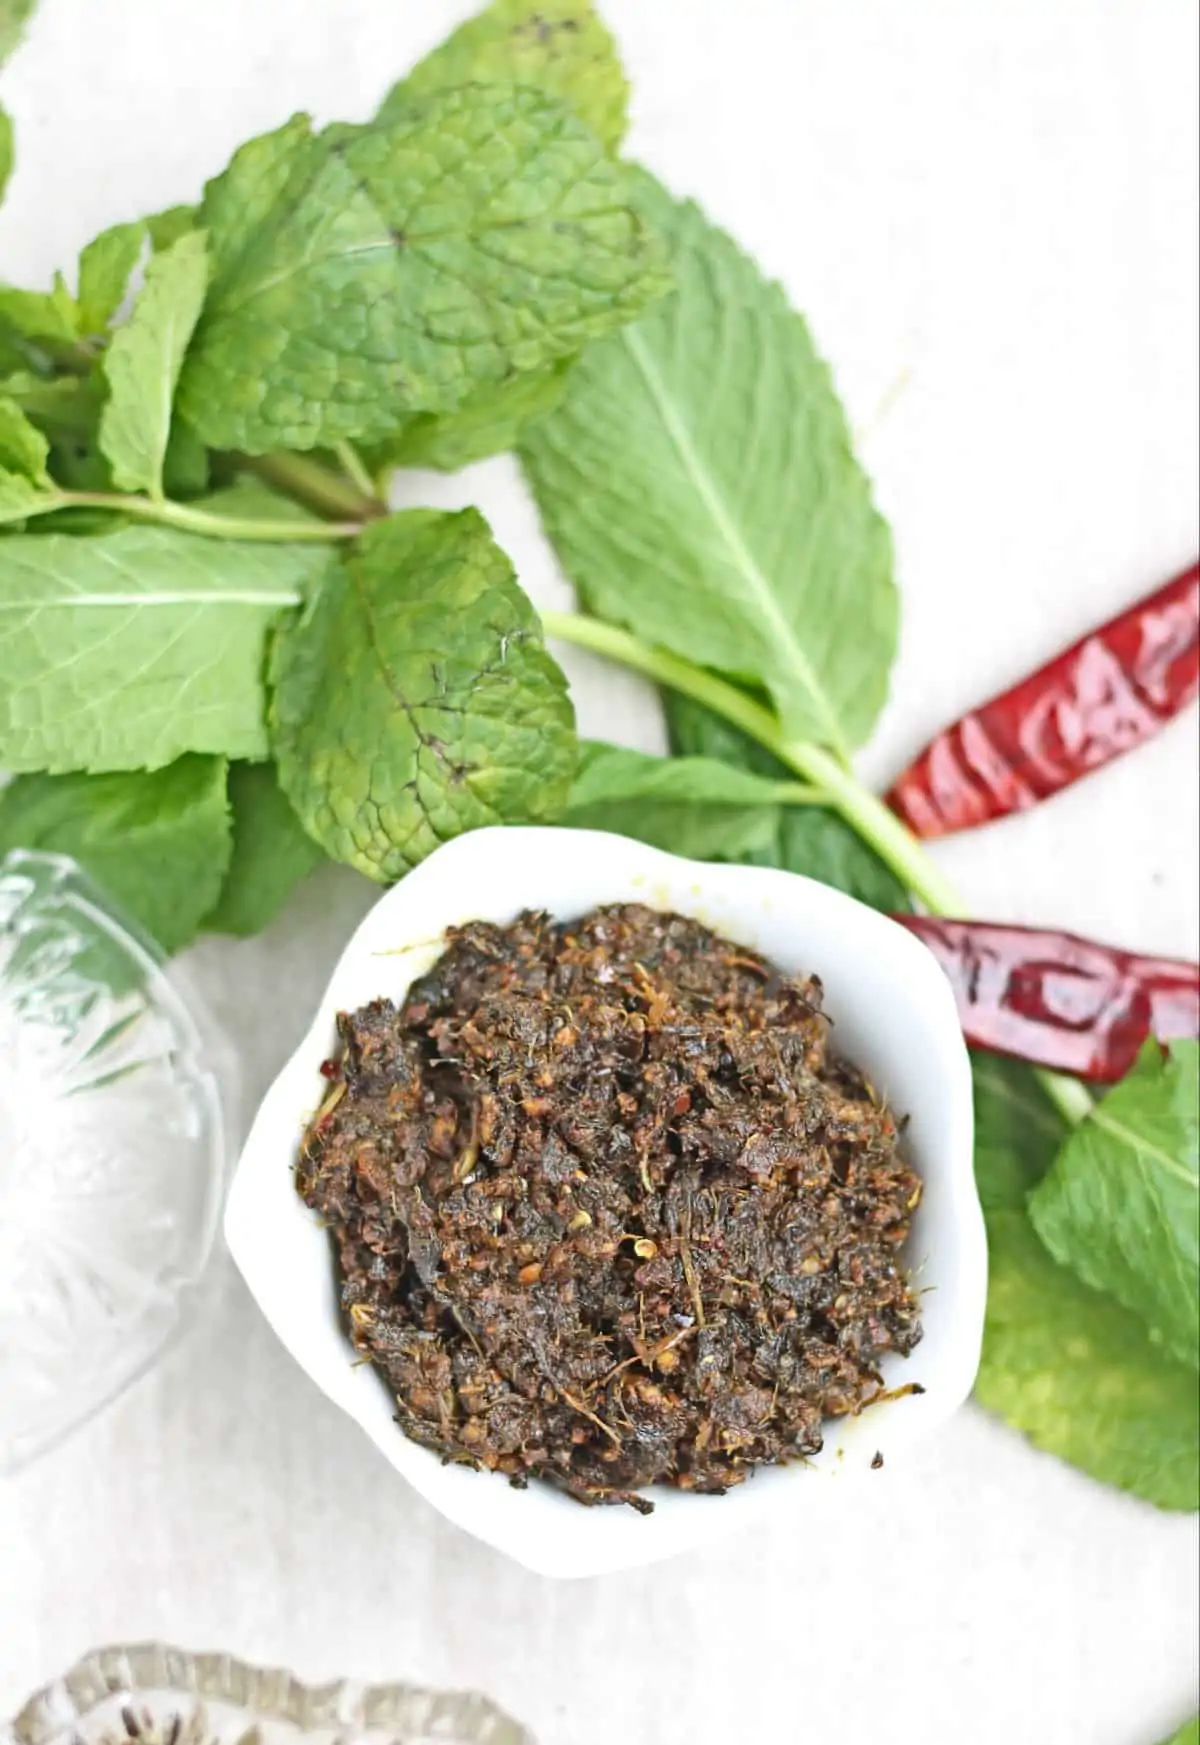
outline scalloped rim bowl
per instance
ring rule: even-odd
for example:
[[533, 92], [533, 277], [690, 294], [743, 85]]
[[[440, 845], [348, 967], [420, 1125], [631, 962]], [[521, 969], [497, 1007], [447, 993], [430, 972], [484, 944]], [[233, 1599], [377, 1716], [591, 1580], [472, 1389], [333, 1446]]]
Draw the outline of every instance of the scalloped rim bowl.
[[139, 1722], [150, 1718], [142, 1736], [175, 1737], [187, 1745], [370, 1745], [534, 1745], [531, 1735], [484, 1696], [467, 1692], [443, 1692], [406, 1684], [363, 1685], [346, 1679], [313, 1687], [282, 1670], [253, 1666], [225, 1653], [194, 1653], [157, 1643], [140, 1643], [94, 1650], [53, 1683], [35, 1693], [10, 1722], [0, 1721], [0, 1745], [109, 1745], [129, 1732], [124, 1716], [131, 1710]]
[[[446, 844], [382, 897], [358, 928], [333, 974], [310, 1030], [261, 1105], [236, 1172], [226, 1212], [226, 1239], [246, 1282], [282, 1342], [327, 1396], [350, 1415], [424, 1498], [457, 1525], [539, 1573], [563, 1577], [593, 1575], [649, 1563], [742, 1529], [761, 1516], [796, 1522], [806, 1508], [830, 1506], [830, 1479], [865, 1473], [878, 1450], [888, 1461], [937, 1431], [967, 1398], [978, 1366], [986, 1290], [986, 1244], [973, 1172], [973, 1116], [970, 1068], [950, 988], [930, 953], [900, 926], [825, 885], [779, 870], [689, 862], [621, 837], [564, 829], [505, 828], [479, 831]], [[321, 1062], [336, 1049], [336, 1015], [383, 996], [397, 1000], [439, 957], [446, 927], [476, 919], [507, 923], [523, 909], [543, 909], [563, 921], [617, 901], [684, 913], [761, 952], [787, 972], [820, 974], [840, 1045], [866, 1068], [897, 1111], [910, 1117], [905, 1144], [926, 1185], [906, 1256], [923, 1292], [924, 1337], [913, 1356], [884, 1362], [886, 1385], [921, 1382], [925, 1393], [880, 1402], [857, 1417], [830, 1421], [822, 1453], [802, 1465], [762, 1470], [722, 1498], [657, 1488], [649, 1517], [618, 1507], [584, 1508], [542, 1482], [518, 1492], [500, 1476], [445, 1464], [400, 1432], [386, 1389], [370, 1366], [357, 1367], [341, 1320], [328, 1237], [294, 1191], [292, 1170], [300, 1139], [322, 1096]]]

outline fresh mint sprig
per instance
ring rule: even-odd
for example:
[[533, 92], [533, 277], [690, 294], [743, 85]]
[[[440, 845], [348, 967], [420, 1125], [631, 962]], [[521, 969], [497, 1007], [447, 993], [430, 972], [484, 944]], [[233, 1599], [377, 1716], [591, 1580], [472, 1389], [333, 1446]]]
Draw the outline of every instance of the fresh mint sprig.
[[[192, 753], [232, 761], [236, 847], [217, 921], [242, 931], [275, 906], [260, 848], [301, 828], [277, 785], [247, 776], [244, 761], [278, 752], [288, 789], [317, 843], [375, 877], [395, 876], [445, 836], [479, 822], [552, 815], [565, 799], [576, 754], [564, 680], [542, 646], [538, 622], [483, 524], [430, 516], [416, 542], [412, 516], [388, 519], [381, 480], [396, 463], [450, 466], [511, 445], [522, 423], [554, 406], [580, 348], [640, 312], [667, 287], [664, 250], [611, 155], [624, 127], [625, 82], [610, 36], [587, 4], [543, 14], [504, 1], [470, 22], [393, 90], [374, 124], [314, 131], [303, 116], [243, 147], [195, 205], [109, 227], [47, 291], [0, 285], [0, 503], [6, 588], [0, 607], [0, 767], [36, 774], [59, 838], [101, 866], [95, 820], [100, 772], [118, 772], [153, 805], [160, 768]], [[357, 821], [348, 814], [374, 722], [396, 755], [395, 796], [365, 849], [362, 825], [377, 797], [365, 792]], [[353, 644], [357, 609], [363, 692], [351, 694], [324, 635], [337, 622]], [[288, 708], [302, 675], [329, 704], [299, 720]], [[15, 828], [32, 829], [27, 789], [0, 800]], [[276, 641], [275, 742], [267, 736], [266, 660]], [[403, 618], [392, 568], [418, 558], [413, 587]], [[330, 746], [350, 747], [333, 778]], [[124, 902], [146, 912], [139, 892], [126, 886]], [[238, 880], [263, 889], [238, 902]], [[392, 644], [369, 642], [387, 622]], [[412, 725], [410, 762], [399, 742]]]
[[874, 506], [868, 481], [852, 452], [845, 416], [804, 322], [750, 260], [690, 202], [676, 202], [650, 177], [638, 181], [640, 206], [672, 244], [676, 288], [647, 317], [588, 350], [571, 374], [568, 393], [557, 411], [531, 428], [521, 444], [522, 459], [556, 550], [589, 611], [698, 666], [755, 675], [769, 693], [782, 730], [842, 758], [868, 735], [883, 702], [897, 635], [898, 607], [889, 530]]

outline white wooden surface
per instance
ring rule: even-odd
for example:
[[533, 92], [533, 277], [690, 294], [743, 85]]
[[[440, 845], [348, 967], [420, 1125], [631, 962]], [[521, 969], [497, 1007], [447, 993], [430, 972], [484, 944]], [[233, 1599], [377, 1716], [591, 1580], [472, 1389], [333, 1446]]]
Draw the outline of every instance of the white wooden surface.
[[[0, 1714], [91, 1644], [149, 1634], [286, 1663], [305, 1675], [407, 1676], [486, 1687], [557, 1745], [756, 1745], [795, 1740], [856, 1745], [1148, 1745], [1196, 1703], [1196, 1527], [1102, 1491], [970, 1410], [935, 1451], [871, 1484], [798, 1541], [770, 1533], [634, 1576], [559, 1587], [520, 1573], [434, 1519], [289, 1363], [229, 1274], [188, 1349], [95, 1425], [0, 1494]], [[907, 611], [892, 700], [863, 769], [882, 779], [942, 720], [1168, 573], [1197, 546], [1197, 10], [1183, 0], [909, 0], [607, 0], [637, 87], [633, 149], [679, 188], [697, 193], [789, 287], [833, 360], [897, 538]], [[30, 41], [0, 79], [18, 128], [20, 167], [0, 219], [0, 277], [39, 283], [104, 224], [189, 197], [240, 140], [305, 106], [322, 118], [364, 118], [394, 73], [471, 8], [464, 0], [45, 0]], [[1196, 719], [1040, 812], [942, 850], [981, 913], [1069, 924], [1132, 946], [1197, 953]], [[267, 938], [240, 946], [208, 943], [195, 955], [206, 989], [243, 1051], [247, 1108], [290, 1049], [365, 892], [333, 873], [308, 888]], [[409, 480], [404, 500], [482, 503], [538, 599], [563, 598], [514, 470], [500, 461], [454, 481]], [[652, 747], [660, 742], [656, 707], [633, 680], [570, 657], [584, 727]]]

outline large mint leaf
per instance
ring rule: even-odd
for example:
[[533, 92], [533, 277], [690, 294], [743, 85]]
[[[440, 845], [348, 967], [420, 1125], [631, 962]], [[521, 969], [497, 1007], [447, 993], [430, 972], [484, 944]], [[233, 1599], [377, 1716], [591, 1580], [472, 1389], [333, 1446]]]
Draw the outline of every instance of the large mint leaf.
[[1192, 1719], [1182, 1724], [1162, 1745], [1200, 1745], [1200, 1716], [1194, 1716]]
[[102, 232], [84, 247], [80, 255], [77, 294], [80, 328], [87, 335], [102, 335], [122, 303], [146, 239], [146, 225], [142, 222], [117, 224]]
[[573, 827], [599, 829], [626, 835], [686, 857], [734, 859], [766, 851], [778, 834], [782, 804], [796, 802], [797, 784], [772, 780], [706, 757], [661, 758], [598, 742], [585, 742], [562, 822]]
[[388, 93], [378, 119], [389, 120], [414, 96], [441, 89], [475, 83], [535, 86], [554, 95], [570, 108], [611, 151], [621, 143], [627, 124], [628, 88], [612, 36], [588, 0], [497, 0], [454, 32]]
[[1200, 1367], [1200, 1044], [1177, 1041], [1165, 1049], [1153, 1041], [1146, 1044], [1134, 1068], [1067, 1138], [1052, 1170], [1033, 1195], [1029, 1208], [1037, 1231], [1054, 1257], [1094, 1288], [1110, 1292], [1137, 1314], [1176, 1357]]
[[223, 758], [188, 755], [158, 771], [94, 775], [22, 775], [0, 793], [0, 858], [14, 847], [72, 856], [123, 911], [138, 923], [169, 953], [190, 942], [217, 898], [232, 850]]
[[1188, 1510], [1197, 1506], [1196, 1377], [1152, 1344], [1136, 1317], [1056, 1263], [1040, 1242], [1025, 1208], [1028, 1194], [1050, 1169], [1069, 1129], [1026, 1066], [980, 1054], [973, 1060], [976, 1128], [975, 1170], [989, 1234], [989, 1288], [983, 1354], [975, 1391], [979, 1401], [1043, 1448], [1093, 1476], [1166, 1508]]
[[163, 467], [170, 436], [174, 395], [186, 350], [203, 306], [208, 270], [204, 233], [194, 230], [151, 259], [129, 320], [115, 332], [104, 359], [110, 394], [100, 424], [100, 443], [119, 489], [162, 497]]
[[[883, 860], [835, 811], [820, 807], [788, 808], [779, 813], [777, 827], [767, 844], [738, 852], [727, 846], [716, 858], [775, 866], [820, 880], [886, 913], [910, 908], [908, 893]], [[672, 747], [677, 754], [709, 756], [780, 782], [790, 779], [788, 769], [761, 746], [713, 712], [678, 693], [669, 693], [664, 699]]]
[[294, 889], [324, 857], [322, 850], [305, 831], [279, 786], [273, 764], [236, 763], [229, 771], [229, 795], [233, 811], [233, 856], [218, 902], [204, 922], [210, 931], [249, 937], [263, 930], [285, 904]]
[[761, 679], [790, 734], [842, 750], [865, 740], [884, 700], [898, 630], [891, 541], [851, 447], [844, 414], [805, 324], [774, 283], [691, 203], [677, 203], [646, 176], [641, 184], [645, 212], [673, 244], [677, 290], [639, 323], [588, 349], [573, 372], [560, 410], [526, 431], [521, 452], [547, 528], [565, 568], [590, 610], [702, 665]]
[[263, 671], [266, 633], [282, 610], [297, 605], [329, 556], [318, 547], [241, 545], [149, 527], [131, 527], [94, 539], [57, 534], [13, 535], [3, 541], [3, 587], [0, 591], [0, 767], [13, 771], [112, 770], [162, 766], [190, 749], [252, 758], [265, 754]]
[[227, 174], [207, 189], [201, 218], [209, 233], [214, 266], [210, 296], [180, 383], [180, 409], [209, 445], [257, 452], [387, 438], [413, 413], [455, 411], [473, 393], [551, 364], [639, 313], [665, 286], [660, 247], [627, 197], [625, 174], [563, 106], [533, 90], [474, 87], [429, 95], [383, 126], [330, 129], [313, 139], [299, 121], [240, 152]]
[[272, 664], [272, 734], [282, 786], [309, 832], [335, 857], [382, 881], [398, 878], [444, 840], [483, 825], [546, 818], [561, 809], [576, 759], [572, 712], [563, 676], [543, 647], [539, 620], [481, 516], [471, 509], [454, 515], [415, 509], [373, 525], [346, 559], [332, 570], [310, 607], [277, 636]]

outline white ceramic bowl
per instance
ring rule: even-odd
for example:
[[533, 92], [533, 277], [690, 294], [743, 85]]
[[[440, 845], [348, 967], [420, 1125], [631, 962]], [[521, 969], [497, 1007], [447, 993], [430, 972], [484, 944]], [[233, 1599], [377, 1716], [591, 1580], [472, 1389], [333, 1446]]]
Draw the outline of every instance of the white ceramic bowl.
[[[271, 1088], [258, 1113], [234, 1178], [224, 1226], [233, 1256], [274, 1331], [318, 1386], [354, 1419], [422, 1496], [458, 1525], [543, 1575], [582, 1576], [648, 1563], [737, 1530], [765, 1514], [793, 1521], [806, 1509], [829, 1507], [831, 1478], [841, 1490], [881, 1452], [889, 1464], [948, 1420], [970, 1392], [978, 1362], [986, 1291], [986, 1242], [973, 1174], [973, 1115], [969, 1064], [948, 983], [928, 951], [895, 923], [827, 886], [780, 870], [692, 863], [618, 836], [562, 829], [504, 828], [471, 833], [441, 848], [380, 900], [359, 927], [338, 964], [308, 1035]], [[912, 1274], [923, 1292], [924, 1338], [911, 1357], [884, 1363], [885, 1383], [920, 1382], [926, 1392], [876, 1404], [858, 1417], [830, 1421], [822, 1453], [803, 1465], [762, 1470], [722, 1498], [658, 1489], [648, 1518], [620, 1506], [585, 1508], [543, 1483], [518, 1492], [502, 1476], [446, 1465], [400, 1432], [386, 1388], [370, 1366], [357, 1367], [340, 1318], [328, 1237], [294, 1191], [292, 1170], [300, 1139], [322, 1096], [321, 1062], [335, 1050], [335, 1016], [382, 996], [396, 1000], [439, 956], [446, 927], [478, 918], [504, 923], [530, 907], [569, 920], [600, 904], [630, 901], [686, 914], [763, 953], [787, 972], [820, 974], [840, 1049], [865, 1067], [898, 1114], [908, 1114], [907, 1148], [926, 1185], [907, 1251]]]

